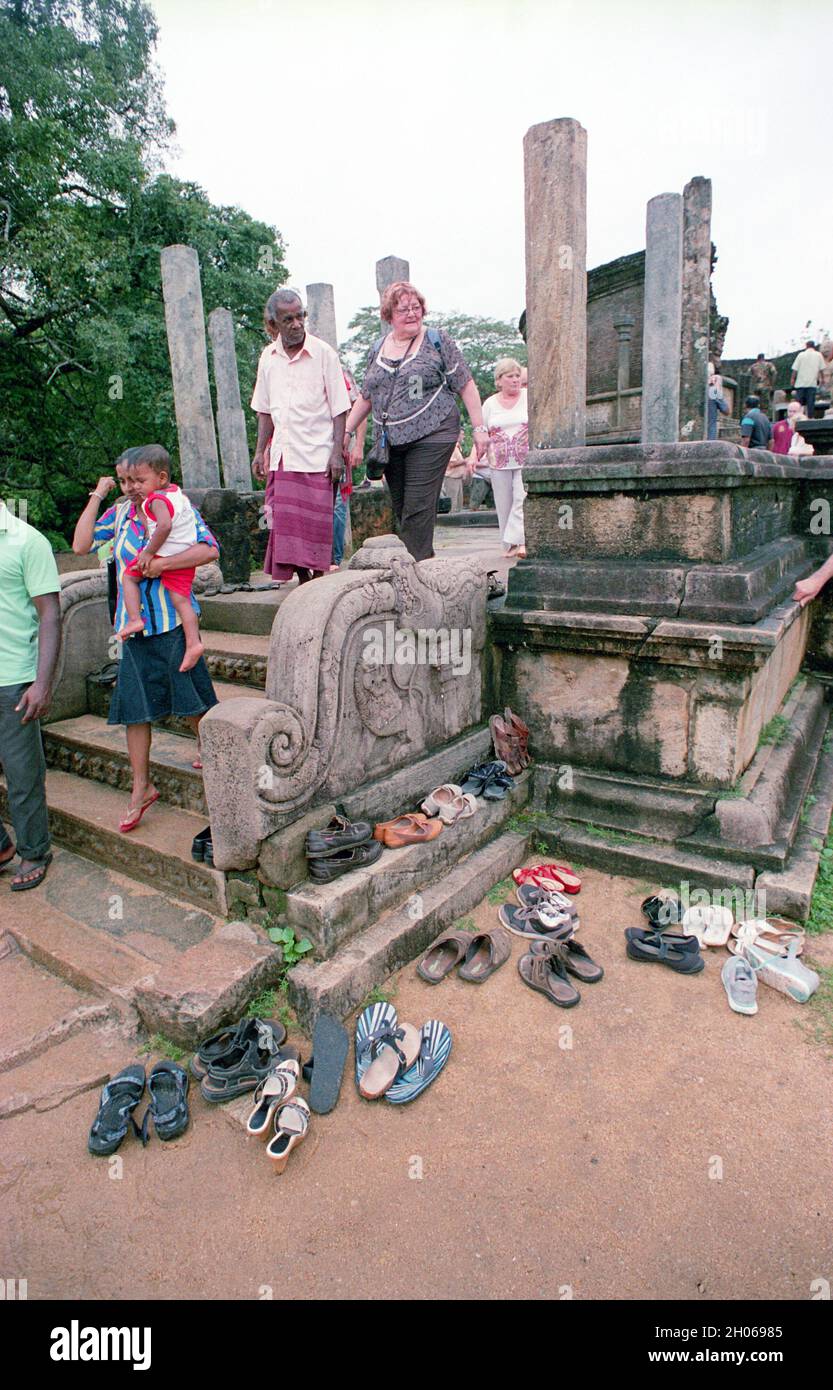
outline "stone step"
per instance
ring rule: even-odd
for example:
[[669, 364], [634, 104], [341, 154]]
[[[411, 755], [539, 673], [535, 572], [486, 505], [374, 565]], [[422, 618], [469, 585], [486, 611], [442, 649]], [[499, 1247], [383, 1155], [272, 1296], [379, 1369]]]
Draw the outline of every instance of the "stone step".
[[327, 958], [370, 923], [397, 904], [414, 903], [431, 884], [452, 872], [455, 865], [496, 835], [510, 818], [526, 805], [531, 788], [531, 774], [527, 771], [517, 779], [512, 790], [503, 801], [490, 801], [478, 797], [477, 814], [447, 828], [433, 841], [383, 851], [381, 857], [369, 867], [351, 872], [329, 884], [318, 884], [308, 881], [287, 893], [286, 918], [299, 935], [307, 935], [312, 941], [319, 957]]
[[214, 682], [226, 682], [247, 687], [265, 688], [269, 645], [269, 637], [265, 635], [205, 631], [202, 636], [205, 652], [205, 659], [210, 673]]
[[[51, 827], [55, 840], [89, 859], [211, 912], [226, 915], [225, 876], [220, 872], [190, 859], [192, 838], [205, 827], [205, 817], [159, 803], [151, 808], [137, 829], [126, 835], [117, 830], [126, 805], [124, 792], [56, 770], [47, 770], [46, 785]], [[0, 782], [0, 802], [4, 816], [7, 812], [5, 783]]]
[[200, 623], [202, 630], [239, 634], [269, 636], [278, 607], [289, 593], [294, 592], [297, 586], [294, 582], [280, 587], [207, 596], [200, 599], [201, 614]]
[[[88, 679], [87, 686], [88, 709], [91, 713], [99, 716], [106, 721], [109, 711], [113, 690], [113, 685], [100, 685], [96, 679]], [[217, 680], [213, 682], [215, 693], [220, 702], [230, 699], [237, 699], [244, 695], [248, 697], [265, 698], [265, 692], [255, 687], [242, 689], [240, 685]], [[154, 728], [162, 728], [184, 737], [194, 738], [190, 725], [185, 719], [173, 716], [156, 722]]]
[[489, 889], [509, 875], [526, 857], [528, 835], [506, 831], [460, 861], [441, 880], [426, 887], [416, 901], [389, 911], [346, 943], [328, 959], [318, 963], [302, 963], [288, 973], [289, 999], [302, 1027], [311, 1034], [319, 1012], [328, 1011], [343, 1019], [394, 971], [420, 955], [441, 932], [480, 902]]
[[658, 779], [632, 778], [620, 773], [609, 773], [576, 767], [541, 765], [536, 766], [534, 804], [556, 817], [592, 823], [604, 828], [632, 832], [637, 826], [640, 832], [668, 840], [695, 832], [714, 808], [716, 793], [689, 786], [680, 787]]
[[455, 513], [437, 514], [436, 525], [443, 527], [454, 527], [458, 526], [498, 528], [498, 518], [496, 510], [481, 510], [473, 511], [464, 509]]
[[[129, 795], [133, 783], [123, 726], [109, 725], [100, 716], [89, 714], [73, 719], [59, 721], [44, 727], [44, 748], [48, 767], [114, 787]], [[201, 773], [192, 767], [195, 751], [195, 741], [161, 728], [154, 729], [151, 750], [151, 777], [165, 804], [180, 807], [206, 819], [207, 812]]]

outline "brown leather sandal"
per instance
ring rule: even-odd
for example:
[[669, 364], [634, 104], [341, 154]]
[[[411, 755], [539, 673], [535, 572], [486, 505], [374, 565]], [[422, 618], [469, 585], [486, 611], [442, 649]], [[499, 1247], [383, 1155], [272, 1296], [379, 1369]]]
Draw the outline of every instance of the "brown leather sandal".
[[492, 715], [489, 720], [489, 727], [495, 751], [496, 757], [505, 762], [507, 770], [512, 776], [517, 776], [523, 769], [523, 765], [520, 740], [514, 732], [504, 721], [500, 715]]
[[[571, 938], [563, 943], [565, 947], [565, 954], [563, 960], [564, 970], [584, 983], [596, 983], [604, 977], [604, 969], [596, 963], [582, 945]], [[546, 953], [550, 948], [550, 943], [546, 941], [531, 941], [528, 952], [534, 955]]]
[[464, 959], [475, 938], [472, 933], [462, 930], [451, 930], [439, 936], [428, 949], [417, 967], [417, 972], [422, 979], [431, 984], [440, 983]]
[[511, 943], [509, 934], [499, 926], [488, 931], [473, 935], [465, 959], [458, 972], [458, 977], [473, 983], [481, 983], [494, 974], [511, 955]]
[[547, 943], [547, 950], [537, 953], [527, 953], [518, 960], [518, 970], [523, 980], [529, 987], [542, 993], [555, 1004], [568, 1009], [578, 1004], [581, 997], [578, 990], [568, 981], [563, 957], [564, 947]]
[[504, 711], [504, 721], [511, 734], [515, 736], [518, 741], [522, 767], [528, 766], [531, 760], [528, 751], [528, 744], [530, 731], [528, 726], [507, 706]]
[[430, 819], [420, 813], [412, 813], [398, 817], [391, 821], [377, 824], [374, 829], [373, 838], [390, 848], [397, 848], [412, 844], [432, 841], [442, 833], [443, 823], [437, 818]]

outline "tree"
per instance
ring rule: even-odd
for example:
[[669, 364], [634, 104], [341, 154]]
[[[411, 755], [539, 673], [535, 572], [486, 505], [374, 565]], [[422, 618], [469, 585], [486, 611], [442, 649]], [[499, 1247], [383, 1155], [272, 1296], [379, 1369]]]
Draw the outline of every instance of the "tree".
[[89, 488], [125, 446], [157, 439], [176, 455], [176, 434], [158, 255], [164, 245], [182, 241], [195, 247], [200, 257], [206, 309], [225, 304], [235, 317], [243, 390], [252, 379], [263, 340], [261, 314], [267, 294], [286, 279], [280, 234], [236, 208], [213, 206], [201, 189], [158, 172], [173, 127], [165, 112], [160, 78], [151, 61], [157, 27], [149, 7], [137, 0], [0, 0], [0, 400], [0, 484], [5, 494], [26, 501], [29, 518], [57, 544], [65, 543]]

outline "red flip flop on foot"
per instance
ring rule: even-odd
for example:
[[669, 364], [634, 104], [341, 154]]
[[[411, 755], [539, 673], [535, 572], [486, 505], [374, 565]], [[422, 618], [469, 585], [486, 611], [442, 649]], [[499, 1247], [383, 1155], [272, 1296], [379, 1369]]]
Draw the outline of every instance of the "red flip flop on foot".
[[139, 825], [145, 812], [159, 799], [160, 794], [157, 790], [140, 808], [131, 815], [124, 818], [119, 824], [119, 831], [122, 833], [128, 833], [136, 829]]
[[512, 875], [516, 885], [527, 884], [574, 894], [580, 892], [581, 880], [568, 865], [543, 864], [514, 870]]

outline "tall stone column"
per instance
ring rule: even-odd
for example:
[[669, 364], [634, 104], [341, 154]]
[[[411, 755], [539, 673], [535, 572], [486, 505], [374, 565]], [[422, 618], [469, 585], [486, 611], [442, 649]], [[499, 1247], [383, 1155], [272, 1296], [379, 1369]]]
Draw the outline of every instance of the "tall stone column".
[[617, 384], [617, 428], [623, 428], [625, 420], [625, 403], [622, 393], [630, 389], [630, 368], [632, 332], [635, 321], [632, 316], [625, 315], [614, 324], [618, 337]]
[[253, 486], [250, 469], [249, 452], [244, 413], [241, 404], [232, 314], [225, 308], [215, 308], [209, 316], [208, 324], [211, 341], [217, 406], [217, 425], [223, 469], [224, 487], [240, 492], [250, 492]]
[[679, 435], [680, 385], [680, 354], [682, 311], [683, 206], [680, 193], [664, 193], [650, 200], [647, 206], [643, 341], [642, 402], [642, 443], [677, 442]]
[[184, 489], [220, 487], [219, 462], [210, 394], [203, 304], [197, 251], [186, 245], [172, 245], [161, 251], [162, 286], [174, 393], [180, 460]]
[[531, 126], [524, 137], [527, 345], [529, 369], [529, 434], [530, 450], [585, 445], [587, 328], [586, 245], [586, 131], [576, 120], [564, 118]]
[[708, 376], [711, 266], [711, 222], [712, 194], [711, 179], [697, 176], [687, 183], [683, 195], [683, 247], [680, 418], [680, 438], [684, 440], [704, 440], [707, 432], [707, 398]]
[[376, 283], [378, 292], [381, 299], [388, 286], [400, 280], [410, 281], [410, 271], [409, 262], [396, 256], [389, 256], [376, 261]]
[[334, 349], [338, 350], [333, 285], [326, 283], [315, 283], [306, 286], [308, 325], [310, 333], [326, 342]]

